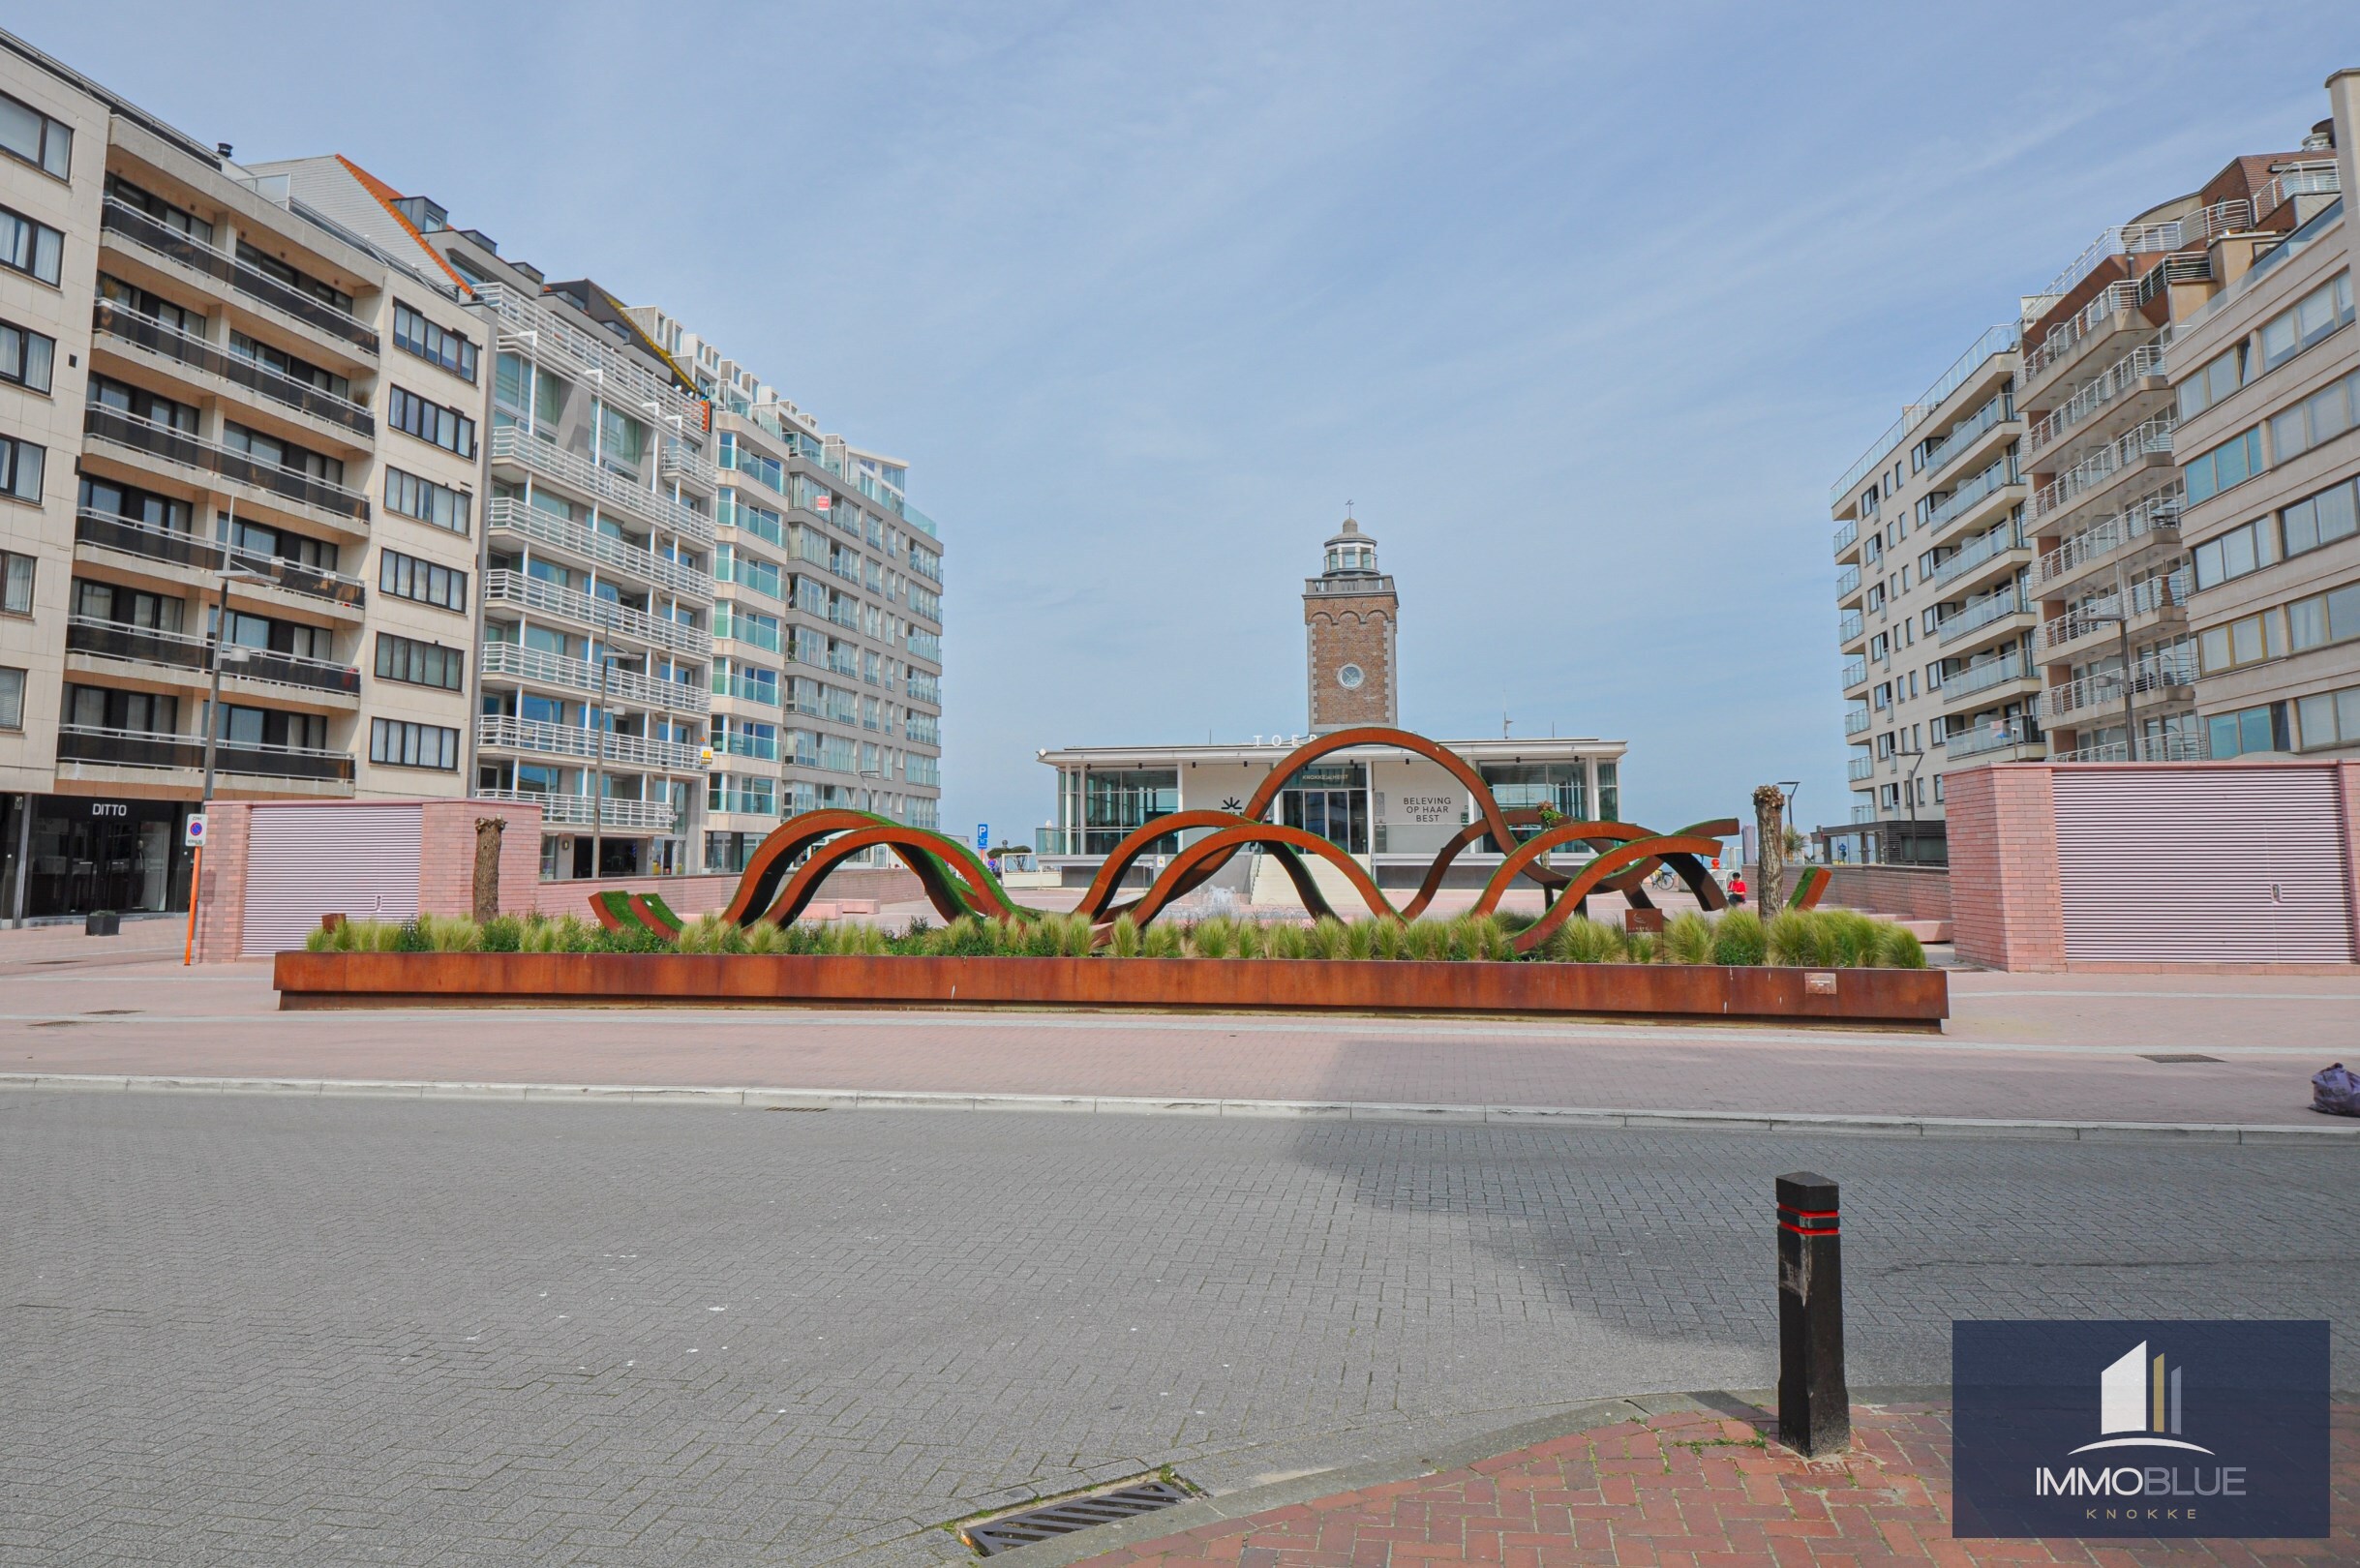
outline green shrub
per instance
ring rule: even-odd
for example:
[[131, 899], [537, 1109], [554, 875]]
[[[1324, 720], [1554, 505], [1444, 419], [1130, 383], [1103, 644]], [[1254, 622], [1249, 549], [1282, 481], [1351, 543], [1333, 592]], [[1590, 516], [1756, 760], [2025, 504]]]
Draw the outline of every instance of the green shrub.
[[1329, 916], [1319, 918], [1306, 933], [1308, 955], [1323, 960], [1333, 960], [1346, 956], [1348, 941], [1347, 927], [1341, 920]]
[[1705, 964], [1712, 961], [1713, 936], [1711, 924], [1696, 912], [1688, 911], [1675, 916], [1667, 922], [1664, 934], [1664, 959], [1668, 962], [1682, 964]]
[[1189, 944], [1196, 957], [1218, 959], [1228, 957], [1235, 950], [1235, 931], [1232, 923], [1226, 917], [1215, 917], [1196, 923], [1189, 932]]
[[922, 915], [911, 918], [902, 934], [903, 941], [912, 941], [923, 945], [934, 928], [930, 920]]
[[1354, 960], [1368, 960], [1376, 957], [1378, 930], [1377, 922], [1361, 919], [1346, 925], [1344, 932], [1344, 957]]
[[1901, 969], [1923, 969], [1927, 967], [1927, 958], [1920, 939], [1906, 927], [1892, 922], [1879, 922], [1877, 949], [1881, 966]]
[[1405, 939], [1405, 956], [1413, 961], [1442, 961], [1451, 957], [1450, 927], [1441, 921], [1419, 920], [1407, 924]]
[[1636, 963], [1651, 963], [1662, 959], [1661, 945], [1657, 937], [1649, 933], [1628, 933], [1624, 938], [1625, 951], [1625, 961]]
[[1235, 948], [1234, 956], [1243, 959], [1259, 959], [1268, 955], [1268, 930], [1257, 920], [1239, 920], [1235, 930]]
[[1831, 962], [1837, 967], [1870, 967], [1876, 963], [1878, 948], [1878, 922], [1860, 912], [1839, 909], [1814, 912], [1823, 929]]
[[598, 926], [590, 928], [589, 944], [578, 950], [624, 953], [649, 953], [671, 952], [678, 950], [671, 939], [634, 923], [610, 931]]
[[428, 933], [415, 919], [402, 922], [396, 927], [391, 950], [399, 952], [429, 952], [435, 950], [433, 941]]
[[1549, 945], [1551, 956], [1560, 961], [1589, 963], [1620, 961], [1626, 951], [1622, 933], [1610, 925], [1580, 915], [1568, 920], [1553, 936]]
[[1737, 909], [1724, 914], [1713, 928], [1712, 961], [1719, 964], [1740, 965], [1760, 965], [1766, 956], [1766, 941], [1762, 923], [1758, 916], [1750, 909]]
[[1822, 923], [1812, 913], [1789, 909], [1774, 916], [1766, 927], [1766, 960], [1772, 965], [1817, 967], [1824, 965], [1823, 948], [1824, 934]]
[[1379, 917], [1375, 920], [1374, 943], [1374, 957], [1382, 960], [1400, 960], [1408, 956], [1408, 923], [1392, 917]]
[[758, 954], [774, 954], [786, 950], [785, 933], [782, 927], [772, 920], [758, 920], [742, 929], [746, 952]]
[[488, 952], [514, 952], [520, 950], [522, 936], [526, 922], [518, 916], [502, 914], [496, 916], [482, 926], [480, 936], [481, 950]]
[[1156, 958], [1178, 958], [1185, 955], [1186, 944], [1183, 931], [1177, 926], [1158, 921], [1148, 926], [1141, 937], [1141, 956]]
[[1289, 922], [1272, 927], [1266, 937], [1266, 955], [1273, 959], [1303, 961], [1313, 958], [1312, 932], [1304, 926]]
[[1108, 948], [1111, 956], [1125, 958], [1143, 956], [1144, 945], [1139, 928], [1131, 915], [1125, 914], [1116, 918], [1112, 924], [1109, 935]]
[[1061, 955], [1071, 957], [1088, 957], [1095, 951], [1097, 941], [1096, 932], [1089, 919], [1081, 914], [1073, 914], [1065, 917], [1058, 922]]

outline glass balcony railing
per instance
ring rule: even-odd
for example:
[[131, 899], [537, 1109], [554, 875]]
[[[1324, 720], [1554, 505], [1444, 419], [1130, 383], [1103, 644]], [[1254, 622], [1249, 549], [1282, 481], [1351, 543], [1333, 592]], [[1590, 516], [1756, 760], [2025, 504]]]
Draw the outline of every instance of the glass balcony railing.
[[110, 196], [106, 199], [102, 214], [102, 230], [121, 235], [140, 247], [214, 277], [287, 317], [353, 345], [373, 355], [378, 352], [378, 335], [352, 314], [304, 292], [195, 237], [176, 230], [136, 208]]
[[1839, 620], [1839, 642], [1849, 642], [1859, 637], [1863, 629], [1863, 621], [1861, 614], [1856, 610], [1845, 614]]

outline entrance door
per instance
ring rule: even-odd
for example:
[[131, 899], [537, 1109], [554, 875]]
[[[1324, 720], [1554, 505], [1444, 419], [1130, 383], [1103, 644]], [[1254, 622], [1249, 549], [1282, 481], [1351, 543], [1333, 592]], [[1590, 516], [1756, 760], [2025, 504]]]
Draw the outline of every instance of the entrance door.
[[1363, 792], [1346, 789], [1290, 789], [1283, 792], [1282, 818], [1284, 824], [1321, 836], [1353, 856], [1367, 853], [1367, 815]]

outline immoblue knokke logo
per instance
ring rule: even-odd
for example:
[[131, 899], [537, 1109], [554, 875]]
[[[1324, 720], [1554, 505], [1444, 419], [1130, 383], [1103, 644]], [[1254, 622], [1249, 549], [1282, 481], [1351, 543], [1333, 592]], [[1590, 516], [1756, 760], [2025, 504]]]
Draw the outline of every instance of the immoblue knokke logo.
[[2198, 1322], [2187, 1323], [1958, 1322], [1953, 1327], [1954, 1533], [1961, 1537], [2318, 1537], [2327, 1531], [2327, 1325], [2322, 1322]]

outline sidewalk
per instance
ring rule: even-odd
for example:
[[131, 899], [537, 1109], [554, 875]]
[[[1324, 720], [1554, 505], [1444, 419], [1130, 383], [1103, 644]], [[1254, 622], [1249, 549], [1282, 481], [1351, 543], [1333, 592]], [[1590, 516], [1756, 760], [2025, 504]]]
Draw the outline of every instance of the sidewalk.
[[[2119, 1568], [2216, 1565], [2324, 1568], [2360, 1560], [2360, 1407], [2341, 1406], [2334, 1412], [2332, 1538], [2313, 1541], [1952, 1540], [1950, 1531], [1950, 1413], [1947, 1403], [1856, 1404], [1854, 1447], [1843, 1459], [1810, 1462], [1773, 1445], [1775, 1418], [1725, 1396], [1677, 1410], [1590, 1428], [1442, 1470], [1270, 1507], [1245, 1516], [1184, 1521], [1177, 1516], [1234, 1512], [1248, 1494], [1205, 1500], [1006, 1554], [1011, 1568], [1216, 1563], [1247, 1568], [1477, 1563], [1528, 1568], [1579, 1564], [1695, 1568], [1863, 1568], [1872, 1563], [2065, 1563]], [[1099, 1550], [1117, 1532], [1134, 1538], [1110, 1551]]]

